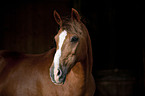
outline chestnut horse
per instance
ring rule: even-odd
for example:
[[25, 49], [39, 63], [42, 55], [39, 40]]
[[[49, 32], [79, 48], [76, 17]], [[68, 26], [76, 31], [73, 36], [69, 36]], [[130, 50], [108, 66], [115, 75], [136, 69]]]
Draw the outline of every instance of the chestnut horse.
[[95, 91], [95, 83], [92, 74], [92, 53], [91, 42], [87, 29], [83, 23], [81, 22], [81, 18], [76, 10], [72, 8], [71, 17], [72, 18], [68, 19], [62, 20], [59, 14], [55, 11], [54, 12], [54, 17], [57, 23], [59, 24], [60, 28], [57, 35], [55, 37], [56, 45], [57, 47], [52, 49], [45, 53], [41, 54], [34, 55], [30, 54], [22, 54], [17, 52], [3, 51], [0, 52], [0, 96], [93, 96], [93, 95]]

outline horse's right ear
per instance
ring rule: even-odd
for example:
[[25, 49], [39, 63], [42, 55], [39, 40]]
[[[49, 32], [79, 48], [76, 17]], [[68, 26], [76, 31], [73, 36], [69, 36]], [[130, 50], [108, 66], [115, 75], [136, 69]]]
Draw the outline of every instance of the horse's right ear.
[[61, 26], [62, 25], [62, 21], [60, 15], [59, 16], [58, 11], [57, 13], [55, 9], [54, 12], [54, 16], [55, 20], [57, 23], [58, 24]]

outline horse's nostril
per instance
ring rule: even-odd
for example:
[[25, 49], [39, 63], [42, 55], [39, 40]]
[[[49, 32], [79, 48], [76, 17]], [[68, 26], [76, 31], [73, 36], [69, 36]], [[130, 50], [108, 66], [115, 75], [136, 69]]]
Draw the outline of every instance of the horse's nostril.
[[61, 70], [59, 68], [58, 71], [57, 76], [59, 76], [59, 78], [62, 74]]

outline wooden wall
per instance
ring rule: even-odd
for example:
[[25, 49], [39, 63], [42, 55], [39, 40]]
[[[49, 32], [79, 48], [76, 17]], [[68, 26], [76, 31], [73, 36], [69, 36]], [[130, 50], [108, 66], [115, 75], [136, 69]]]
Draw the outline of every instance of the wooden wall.
[[53, 39], [58, 30], [58, 26], [55, 21], [53, 17], [53, 12], [55, 9], [62, 15], [66, 15], [70, 9], [70, 1], [66, 0], [58, 0], [60, 1], [51, 0], [45, 1], [47, 0], [23, 0], [20, 2], [19, 2], [16, 0], [15, 1], [7, 2], [6, 1], [0, 4], [1, 5], [0, 10], [1, 11], [0, 16], [0, 45], [1, 43], [0, 49], [13, 50], [28, 53], [40, 53], [50, 49], [51, 46], [53, 46]]

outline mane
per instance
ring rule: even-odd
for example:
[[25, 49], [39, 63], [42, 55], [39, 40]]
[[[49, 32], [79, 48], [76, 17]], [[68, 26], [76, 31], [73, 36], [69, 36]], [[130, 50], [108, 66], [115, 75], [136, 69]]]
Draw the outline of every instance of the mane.
[[81, 35], [83, 33], [82, 29], [81, 22], [78, 22], [78, 21], [74, 19], [64, 18], [63, 21], [61, 28], [64, 30], [67, 30], [68, 33], [77, 34]]

